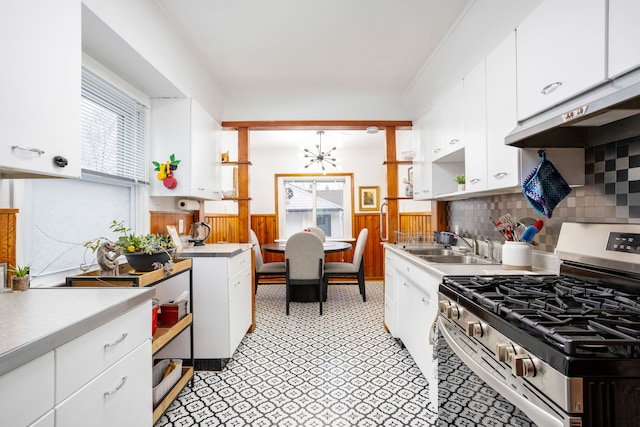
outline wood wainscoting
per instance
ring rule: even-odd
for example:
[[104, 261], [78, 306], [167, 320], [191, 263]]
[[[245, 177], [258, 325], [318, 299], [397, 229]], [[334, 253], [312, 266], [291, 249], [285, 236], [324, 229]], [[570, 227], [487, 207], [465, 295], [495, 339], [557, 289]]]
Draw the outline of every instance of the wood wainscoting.
[[[373, 213], [358, 213], [354, 215], [354, 239], [361, 229], [366, 227], [369, 231], [368, 239], [364, 254], [365, 266], [365, 275], [368, 280], [382, 280], [384, 276], [384, 252], [380, 235], [380, 221], [379, 212]], [[212, 231], [207, 243], [227, 242], [232, 243], [239, 243], [239, 219], [237, 214], [221, 214], [205, 213], [205, 221], [211, 226]], [[185, 235], [194, 221], [195, 213], [155, 212], [151, 212], [151, 232], [166, 233], [166, 225], [173, 225], [177, 226], [179, 219], [183, 219], [185, 226]], [[251, 227], [255, 232], [261, 244], [272, 242], [277, 238], [277, 222], [275, 214], [255, 214], [250, 217]], [[431, 235], [432, 231], [431, 222], [431, 214], [427, 212], [399, 213], [401, 231], [419, 231], [426, 235]], [[326, 261], [353, 261], [353, 250], [342, 253], [329, 254]], [[283, 261], [283, 255], [271, 253], [263, 253], [265, 262]], [[393, 242], [393, 231], [388, 237]], [[383, 228], [383, 233], [386, 237], [387, 230]], [[386, 224], [386, 218], [383, 218], [383, 224]]]

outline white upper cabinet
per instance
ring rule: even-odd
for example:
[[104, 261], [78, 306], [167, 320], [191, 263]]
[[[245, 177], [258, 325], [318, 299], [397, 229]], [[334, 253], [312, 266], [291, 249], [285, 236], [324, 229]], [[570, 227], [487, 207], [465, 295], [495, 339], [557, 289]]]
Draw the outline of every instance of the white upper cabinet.
[[0, 126], [3, 138], [0, 144], [0, 178], [27, 178], [37, 176], [66, 177], [79, 177], [81, 172], [80, 157], [81, 26], [81, 3], [76, 0], [62, 0], [53, 2], [49, 0], [9, 0], [3, 3], [3, 11], [0, 15], [0, 36], [4, 41], [0, 49], [3, 65], [0, 69], [0, 80], [2, 84], [2, 95], [0, 99]]
[[413, 167], [413, 200], [425, 200], [433, 197], [432, 186], [432, 175], [431, 154], [429, 140], [430, 135], [428, 131], [433, 130], [433, 123], [429, 124], [430, 112], [414, 124], [412, 139], [412, 148], [414, 152]]
[[465, 156], [466, 191], [471, 192], [487, 190], [487, 100], [486, 81], [485, 60], [475, 66], [463, 80], [464, 95], [463, 102], [463, 113]]
[[512, 187], [520, 185], [520, 148], [505, 145], [505, 136], [517, 125], [516, 110], [516, 56], [515, 33], [512, 33], [486, 57], [486, 72], [487, 98], [487, 177], [489, 190]]
[[518, 119], [522, 120], [553, 106], [606, 80], [605, 54], [606, 0], [546, 0], [517, 27], [517, 69]]
[[462, 111], [463, 95], [463, 82], [461, 80], [452, 87], [436, 105], [433, 110], [434, 121], [437, 125], [438, 129], [434, 130], [432, 150], [434, 160], [436, 160], [464, 148]]
[[609, 26], [608, 73], [611, 78], [615, 77], [640, 66], [640, 50], [637, 43], [640, 39], [640, 2], [637, 0], [609, 0]]
[[169, 162], [171, 154], [180, 162], [176, 170], [171, 171], [176, 183], [174, 189], [164, 180], [157, 178], [158, 171], [152, 171], [150, 177], [151, 185], [150, 196], [167, 196], [186, 197], [204, 200], [220, 200], [220, 170], [221, 166], [219, 153], [220, 149], [221, 127], [195, 100], [186, 98], [173, 99], [153, 99], [151, 110], [151, 160], [160, 163]]

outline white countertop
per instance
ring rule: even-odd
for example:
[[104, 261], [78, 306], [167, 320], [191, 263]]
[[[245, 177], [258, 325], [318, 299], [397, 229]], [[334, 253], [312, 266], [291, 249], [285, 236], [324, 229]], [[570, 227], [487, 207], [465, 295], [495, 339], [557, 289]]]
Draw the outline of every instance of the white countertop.
[[443, 276], [456, 275], [512, 275], [535, 274], [557, 274], [557, 271], [553, 271], [547, 268], [540, 267], [534, 264], [532, 270], [519, 270], [503, 269], [501, 264], [449, 264], [445, 263], [429, 262], [411, 254], [396, 244], [385, 243], [384, 247], [423, 267], [427, 270], [437, 275]]
[[207, 244], [200, 246], [185, 247], [180, 253], [180, 257], [232, 257], [242, 252], [252, 248], [254, 244], [248, 243], [217, 243], [215, 244]]
[[155, 293], [154, 288], [85, 288], [62, 287], [58, 288], [32, 288], [24, 292], [4, 292], [0, 293], [0, 359], [0, 375], [12, 370], [72, 340], [121, 315], [153, 297]]

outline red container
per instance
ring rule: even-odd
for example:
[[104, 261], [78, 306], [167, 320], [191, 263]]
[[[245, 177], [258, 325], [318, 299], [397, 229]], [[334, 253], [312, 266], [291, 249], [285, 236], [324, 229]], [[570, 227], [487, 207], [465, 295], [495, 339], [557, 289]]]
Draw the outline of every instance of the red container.
[[158, 323], [158, 315], [160, 307], [159, 304], [159, 300], [155, 299], [152, 299], [152, 336], [154, 335], [157, 329]]
[[182, 301], [178, 303], [166, 303], [161, 306], [160, 318], [160, 322], [163, 327], [170, 327], [176, 324], [181, 319], [186, 315], [186, 301]]

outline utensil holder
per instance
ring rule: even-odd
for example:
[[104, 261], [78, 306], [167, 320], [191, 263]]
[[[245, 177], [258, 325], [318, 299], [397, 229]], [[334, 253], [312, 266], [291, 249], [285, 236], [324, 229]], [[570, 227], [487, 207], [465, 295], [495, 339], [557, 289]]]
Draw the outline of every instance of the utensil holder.
[[527, 242], [520, 242], [506, 241], [502, 249], [502, 268], [506, 270], [532, 270], [532, 248]]

